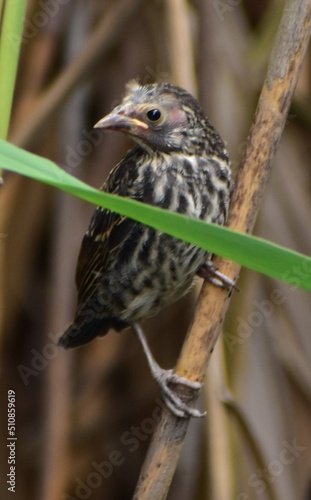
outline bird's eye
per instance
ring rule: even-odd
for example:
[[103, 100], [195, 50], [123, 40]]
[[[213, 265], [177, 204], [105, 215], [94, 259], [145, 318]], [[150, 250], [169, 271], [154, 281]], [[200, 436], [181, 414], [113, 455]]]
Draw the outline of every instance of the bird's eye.
[[149, 120], [154, 122], [159, 120], [161, 117], [161, 111], [158, 109], [152, 109], [147, 112], [147, 116]]

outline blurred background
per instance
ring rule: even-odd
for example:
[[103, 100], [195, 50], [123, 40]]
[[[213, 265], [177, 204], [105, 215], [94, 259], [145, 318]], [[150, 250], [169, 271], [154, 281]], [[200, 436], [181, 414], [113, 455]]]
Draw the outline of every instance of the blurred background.
[[[0, 197], [0, 278], [1, 380], [1, 427], [6, 437], [7, 390], [15, 390], [17, 411], [17, 487], [14, 500], [55, 500], [59, 499], [130, 500], [161, 408], [161, 400], [140, 347], [131, 331], [112, 333], [72, 352], [63, 352], [54, 345], [73, 317], [76, 297], [74, 275], [80, 243], [94, 209], [92, 205], [25, 178], [7, 173]], [[235, 173], [240, 163], [264, 77], [272, 43], [284, 6], [284, 0], [149, 0], [28, 0], [10, 136], [11, 142], [51, 159], [73, 175], [98, 188], [131, 143], [120, 134], [92, 129], [94, 123], [116, 105], [128, 80], [138, 77], [141, 83], [168, 81], [181, 85], [198, 97], [204, 110], [227, 143]], [[284, 284], [243, 269], [239, 282], [240, 292], [234, 296], [222, 336], [209, 366], [200, 406], [207, 411], [207, 418], [192, 422], [168, 499], [251, 500], [311, 500], [311, 296], [297, 287], [311, 272], [311, 268], [288, 269], [292, 284]], [[255, 231], [259, 235], [306, 254], [311, 254], [310, 214], [311, 210], [311, 71], [309, 50], [293, 101]], [[144, 324], [153, 353], [162, 367], [173, 368], [194, 310], [195, 292]], [[7, 472], [7, 447], [0, 447], [1, 470]], [[0, 489], [8, 495], [5, 483]]]

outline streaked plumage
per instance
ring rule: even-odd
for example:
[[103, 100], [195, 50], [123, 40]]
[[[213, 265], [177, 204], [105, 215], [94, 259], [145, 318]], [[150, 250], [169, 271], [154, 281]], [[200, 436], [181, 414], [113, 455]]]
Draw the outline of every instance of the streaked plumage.
[[[141, 86], [134, 82], [128, 85], [122, 102], [112, 113], [98, 122], [97, 126], [125, 132], [135, 140], [136, 144], [112, 171], [103, 186], [103, 190], [204, 220], [224, 224], [227, 216], [231, 186], [229, 159], [223, 142], [201, 110], [196, 100], [181, 88], [165, 83]], [[74, 322], [61, 337], [60, 344], [65, 347], [72, 347], [86, 343], [95, 337], [107, 333], [110, 328], [121, 330], [154, 314], [186, 293], [192, 285], [194, 277], [210, 256], [205, 251], [134, 221], [102, 208], [97, 208], [93, 216], [88, 230], [84, 237], [78, 261], [76, 280], [78, 291], [78, 304]]]

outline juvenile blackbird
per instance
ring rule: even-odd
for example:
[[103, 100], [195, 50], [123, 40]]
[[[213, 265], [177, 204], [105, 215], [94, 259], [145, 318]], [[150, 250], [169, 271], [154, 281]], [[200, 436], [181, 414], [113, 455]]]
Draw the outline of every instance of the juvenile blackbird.
[[[199, 411], [185, 405], [169, 385], [182, 384], [197, 389], [201, 387], [200, 383], [176, 376], [171, 370], [162, 370], [152, 357], [139, 323], [144, 319], [153, 315], [185, 294], [190, 289], [197, 274], [221, 286], [231, 286], [231, 282], [213, 268], [210, 254], [195, 246], [174, 238], [154, 229], [105, 209], [98, 207], [95, 211], [81, 245], [76, 274], [76, 282], [78, 290], [78, 303], [73, 324], [68, 328], [59, 340], [59, 344], [66, 348], [79, 346], [107, 333], [111, 328], [119, 331], [132, 325], [145, 351], [153, 376], [160, 387], [167, 405], [176, 416], [202, 416]], [[232, 184], [229, 159], [224, 143], [202, 111], [196, 99], [183, 89], [168, 83], [150, 84], [142, 87], [136, 82], [129, 82], [122, 102], [109, 114], [96, 123], [95, 127], [125, 132], [137, 143], [113, 169], [103, 186], [102, 190], [207, 221], [223, 225], [226, 221]]]

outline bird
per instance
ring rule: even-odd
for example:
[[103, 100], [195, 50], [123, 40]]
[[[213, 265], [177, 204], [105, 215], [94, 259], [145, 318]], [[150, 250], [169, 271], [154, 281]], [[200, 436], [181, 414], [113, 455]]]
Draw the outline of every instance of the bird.
[[[197, 274], [218, 286], [231, 287], [234, 283], [215, 269], [209, 252], [131, 219], [101, 207], [97, 207], [82, 241], [76, 270], [77, 304], [74, 320], [59, 340], [59, 345], [65, 348], [81, 346], [113, 329], [119, 331], [132, 327], [145, 353], [153, 377], [160, 388], [167, 407], [177, 417], [200, 417], [205, 414], [183, 402], [173, 388], [177, 383], [197, 391], [203, 385], [199, 382], [187, 379], [160, 367], [151, 353], [141, 325], [143, 320], [152, 316], [187, 293], [193, 285]], [[136, 79], [128, 83], [120, 103], [112, 111], [97, 122], [94, 127], [122, 132], [133, 140], [134, 145], [111, 171], [101, 189], [107, 192], [206, 221], [222, 225], [226, 223], [233, 184], [230, 161], [224, 142], [202, 110], [197, 99], [181, 87], [165, 82], [141, 85]]]

